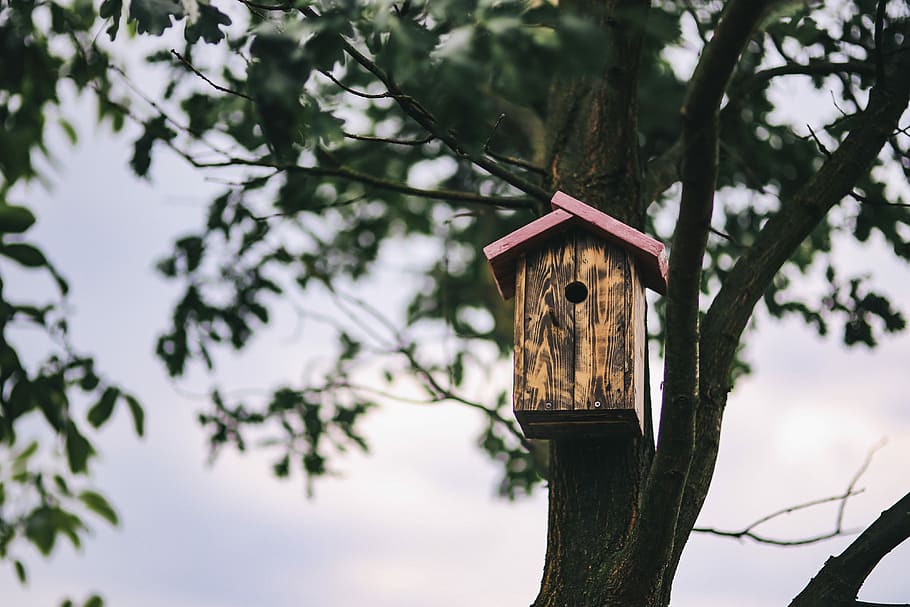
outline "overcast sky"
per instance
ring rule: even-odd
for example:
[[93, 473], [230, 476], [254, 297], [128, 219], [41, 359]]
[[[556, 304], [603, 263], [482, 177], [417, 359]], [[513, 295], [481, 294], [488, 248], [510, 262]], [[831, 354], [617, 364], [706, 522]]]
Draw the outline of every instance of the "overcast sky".
[[[209, 467], [204, 436], [194, 419], [203, 402], [185, 394], [204, 391], [211, 381], [198, 374], [175, 386], [153, 355], [155, 335], [164, 328], [176, 290], [156, 277], [151, 267], [177, 235], [195, 228], [213, 186], [166, 154], [156, 157], [153, 182], [137, 181], [128, 174], [129, 146], [122, 138], [86, 131], [77, 149], [59, 148], [60, 167], [51, 192], [30, 189], [27, 202], [40, 216], [33, 235], [72, 283], [74, 342], [97, 355], [100, 369], [139, 394], [148, 414], [147, 439], [136, 440], [123, 410], [96, 438], [102, 455], [92, 482], [115, 502], [124, 523], [114, 530], [99, 521], [81, 553], [63, 543], [49, 560], [22, 551], [31, 573], [28, 587], [19, 587], [11, 567], [0, 570], [0, 606], [48, 607], [67, 595], [80, 599], [97, 590], [116, 607], [250, 607], [254, 606], [495, 607], [529, 604], [534, 598], [542, 570], [547, 515], [545, 492], [510, 504], [494, 496], [498, 470], [474, 446], [482, 420], [457, 405], [430, 408], [390, 403], [367, 420], [365, 428], [373, 452], [336, 461], [344, 476], [317, 484], [315, 498], [308, 501], [300, 478], [283, 483], [272, 478], [267, 457], [226, 453]], [[835, 339], [821, 340], [797, 323], [774, 323], [761, 317], [747, 354], [756, 372], [738, 385], [730, 400], [716, 479], [700, 523], [734, 530], [777, 508], [841, 492], [869, 449], [885, 436], [889, 443], [876, 456], [861, 485], [867, 489], [847, 506], [848, 527], [863, 527], [910, 488], [910, 377], [910, 336], [887, 337], [876, 351], [841, 348]], [[698, 535], [689, 543], [675, 587], [674, 605], [760, 607], [787, 604], [830, 555], [845, 547], [848, 538], [799, 549], [771, 548]], [[294, 324], [284, 318], [243, 356], [222, 357], [224, 377], [258, 386], [295, 381], [306, 362], [332, 345], [324, 330], [307, 326], [305, 341], [293, 340]], [[910, 271], [875, 242], [864, 248], [842, 247], [838, 257], [855, 271], [875, 271], [879, 285], [899, 303], [910, 302]], [[901, 547], [884, 561], [859, 594], [865, 601], [910, 601], [910, 546]], [[824, 532], [833, 526], [834, 507], [821, 507], [770, 525], [765, 532], [784, 538]], [[402, 280], [386, 268], [376, 282]], [[502, 381], [509, 382], [509, 367], [503, 366]]]

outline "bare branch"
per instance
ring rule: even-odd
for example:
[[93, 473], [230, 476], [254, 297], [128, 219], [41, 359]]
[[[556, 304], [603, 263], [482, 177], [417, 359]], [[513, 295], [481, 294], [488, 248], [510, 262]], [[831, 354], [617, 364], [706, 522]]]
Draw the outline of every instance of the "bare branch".
[[533, 163], [523, 159], [504, 155], [488, 150], [485, 153], [492, 158], [502, 163], [509, 164], [539, 175], [545, 175], [546, 173], [543, 168]]
[[810, 125], [806, 124], [808, 129], [811, 137], [815, 142], [819, 150], [822, 154], [828, 158], [832, 157], [831, 156], [831, 152], [820, 140], [815, 132]]
[[646, 204], [656, 200], [658, 196], [679, 180], [681, 164], [684, 148], [681, 136], [659, 156], [652, 159], [647, 165], [642, 186], [642, 196]]
[[[821, 75], [854, 74], [872, 75], [876, 72], [873, 63], [855, 60], [840, 62], [833, 62], [813, 60], [805, 64], [793, 62], [759, 71], [746, 78], [731, 84], [728, 95], [731, 100], [722, 111], [722, 115], [737, 107], [735, 100], [743, 98], [754, 93], [770, 83], [774, 78], [793, 75]], [[683, 151], [682, 136], [659, 156], [651, 160], [648, 165], [644, 180], [643, 191], [644, 200], [651, 202], [680, 178], [679, 169]]]
[[[857, 483], [865, 473], [870, 465], [875, 453], [886, 445], [887, 439], [883, 438], [869, 450], [863, 463], [857, 471], [852, 479], [845, 492], [845, 495], [854, 491]], [[844, 513], [846, 506], [847, 499], [846, 498], [841, 501], [838, 510], [836, 525], [837, 530], [842, 529]]]
[[730, 97], [743, 97], [754, 93], [767, 85], [775, 78], [783, 76], [801, 75], [812, 76], [822, 76], [840, 74], [850, 74], [875, 75], [875, 65], [869, 62], [856, 60], [838, 62], [830, 61], [812, 60], [806, 63], [789, 62], [783, 65], [760, 70], [731, 86]]
[[[869, 450], [862, 464], [853, 476], [844, 492], [838, 495], [812, 500], [778, 510], [760, 518], [738, 531], [722, 530], [710, 527], [695, 527], [692, 531], [703, 533], [739, 539], [747, 538], [759, 543], [781, 546], [801, 546], [815, 543], [844, 535], [854, 534], [858, 530], [844, 530], [843, 521], [846, 505], [851, 497], [861, 494], [864, 490], [855, 488], [858, 482], [867, 470], [875, 453], [886, 444], [884, 439]], [[803, 538], [786, 540], [772, 538], [754, 532], [757, 527], [776, 518], [809, 508], [833, 502], [839, 502], [834, 528], [829, 532]]]
[[502, 112], [497, 119], [483, 147], [484, 153], [495, 160], [516, 166], [540, 175], [545, 175], [543, 168], [522, 159], [506, 156], [493, 152], [490, 148], [491, 142], [506, 114]]
[[767, 537], [752, 531], [747, 530], [735, 531], [730, 531], [701, 527], [695, 527], [692, 532], [696, 532], [738, 539], [749, 539], [757, 543], [761, 544], [785, 547], [798, 547], [817, 543], [845, 535], [854, 533], [858, 530], [842, 531], [833, 531], [815, 536], [793, 540], [784, 540]]
[[653, 555], [672, 552], [677, 518], [695, 442], [695, 413], [697, 406], [699, 294], [702, 262], [709, 232], [716, 184], [718, 155], [718, 113], [727, 85], [741, 53], [770, 0], [760, 1], [732, 0], [727, 5], [711, 41], [705, 48], [693, 74], [681, 112], [683, 127], [682, 175], [683, 189], [678, 220], [672, 241], [667, 298], [664, 396], [656, 455], [645, 487], [638, 532], [633, 541], [633, 562], [645, 562], [644, 553], [653, 561], [663, 561]]
[[268, 11], [288, 11], [293, 9], [293, 4], [289, 3], [275, 4], [265, 4], [256, 2], [249, 0], [237, 0], [249, 8], [252, 8]]
[[187, 155], [186, 157], [196, 168], [222, 168], [236, 166], [262, 167], [281, 171], [301, 173], [317, 176], [341, 178], [361, 183], [382, 190], [391, 191], [430, 199], [473, 204], [487, 205], [502, 208], [530, 210], [534, 208], [534, 199], [527, 197], [504, 197], [488, 196], [471, 192], [442, 189], [438, 190], [418, 188], [396, 181], [380, 178], [343, 165], [335, 167], [305, 166], [293, 164], [278, 163], [265, 158], [255, 159], [248, 159], [233, 157], [225, 161], [208, 163], [198, 161]]
[[706, 46], [709, 42], [708, 36], [698, 15], [697, 10], [692, 3], [691, 0], [685, 0], [684, 4], [685, 6], [685, 10], [694, 21], [698, 35], [703, 45]]
[[[690, 466], [677, 536], [679, 547], [693, 526], [706, 496], [716, 461], [722, 416], [730, 386], [729, 371], [743, 332], [755, 307], [775, 275], [832, 207], [848, 195], [858, 180], [865, 174], [894, 129], [910, 98], [910, 53], [897, 53], [889, 56], [886, 66], [888, 79], [873, 86], [868, 104], [852, 123], [854, 128], [814, 175], [791, 197], [782, 201], [780, 209], [763, 226], [753, 244], [728, 273], [704, 320], [700, 339], [699, 398], [696, 437], [699, 448]], [[681, 548], [674, 552], [673, 563], [681, 556]]]
[[[415, 353], [414, 342], [406, 337], [388, 318], [366, 301], [351, 295], [341, 293], [336, 291], [333, 295], [336, 303], [343, 310], [347, 311], [346, 317], [356, 320], [360, 317], [356, 312], [366, 313], [376, 322], [390, 332], [394, 345], [392, 352], [405, 358], [410, 368], [422, 382], [427, 390], [432, 396], [432, 402], [453, 401], [482, 412], [491, 420], [503, 427], [518, 440], [529, 453], [535, 454], [538, 449], [530, 440], [526, 438], [513, 419], [504, 417], [498, 409], [465, 397], [457, 393], [450, 387], [444, 386], [431, 369], [419, 361]], [[380, 339], [366, 323], [359, 323], [362, 329], [373, 335], [373, 339]], [[351, 310], [348, 304], [355, 306], [359, 310]], [[534, 458], [535, 464], [538, 458]]]
[[344, 135], [347, 138], [360, 141], [386, 143], [395, 145], [416, 146], [420, 146], [432, 141], [436, 138], [431, 135], [418, 139], [390, 138], [354, 134], [345, 132]]
[[906, 203], [890, 202], [882, 200], [871, 200], [866, 196], [857, 192], [856, 190], [852, 190], [848, 195], [855, 200], [861, 203], [871, 206], [906, 208], [910, 208], [910, 203]]
[[330, 72], [326, 70], [319, 70], [320, 73], [340, 88], [349, 93], [361, 98], [370, 99], [379, 99], [392, 98], [391, 94], [387, 92], [374, 94], [362, 92], [347, 86], [339, 80]]
[[[541, 202], [548, 203], [551, 196], [546, 190], [514, 173], [493, 160], [470, 152], [459, 140], [453, 131], [442, 126], [433, 115], [414, 98], [406, 94], [399, 88], [394, 79], [341, 35], [340, 40], [345, 51], [354, 61], [378, 79], [386, 88], [391, 97], [395, 99], [402, 110], [430, 133], [440, 140], [459, 157], [467, 160], [494, 176], [499, 178]], [[309, 18], [318, 19], [320, 15], [311, 7], [301, 7], [300, 11]]]
[[819, 572], [790, 604], [790, 607], [825, 607], [843, 605], [856, 605], [855, 599], [860, 587], [881, 559], [904, 541], [910, 537], [910, 493], [907, 493], [858, 536], [840, 555], [829, 558]]
[[194, 66], [182, 55], [173, 48], [169, 50], [184, 66], [212, 87], [218, 91], [237, 96], [250, 101], [254, 101], [252, 97], [246, 94], [217, 84], [211, 80]]
[[884, 22], [886, 14], [886, 0], [878, 0], [875, 19], [874, 30], [874, 44], [875, 72], [878, 81], [883, 81], [886, 76], [885, 69], [885, 64], [882, 47], [884, 28]]
[[[527, 197], [506, 197], [488, 196], [471, 192], [440, 189], [433, 190], [412, 187], [400, 182], [381, 178], [341, 165], [334, 167], [309, 167], [285, 163], [278, 163], [267, 158], [252, 159], [236, 157], [209, 144], [212, 150], [226, 159], [217, 161], [202, 161], [169, 138], [160, 141], [196, 168], [228, 168], [234, 166], [258, 167], [273, 170], [273, 176], [279, 172], [295, 172], [324, 177], [332, 177], [350, 180], [381, 190], [390, 191], [436, 200], [490, 206], [507, 209], [531, 210], [535, 209], [535, 199]], [[175, 121], [153, 100], [146, 97], [127, 79], [126, 83], [175, 128], [190, 135], [195, 136], [188, 127]], [[108, 103], [116, 104], [125, 115], [139, 124], [144, 122], [126, 106], [108, 99]], [[119, 69], [111, 68], [120, 73]]]

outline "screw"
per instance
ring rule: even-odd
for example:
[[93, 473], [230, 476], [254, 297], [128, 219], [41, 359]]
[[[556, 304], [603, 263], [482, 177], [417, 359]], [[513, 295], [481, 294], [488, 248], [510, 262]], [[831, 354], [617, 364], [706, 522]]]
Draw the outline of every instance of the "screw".
[[602, 405], [600, 401], [595, 401], [594, 405], [595, 407], [596, 408], [600, 408]]
[[550, 402], [546, 402], [545, 404], [545, 408], [547, 409], [551, 409], [552, 407], [552, 403]]

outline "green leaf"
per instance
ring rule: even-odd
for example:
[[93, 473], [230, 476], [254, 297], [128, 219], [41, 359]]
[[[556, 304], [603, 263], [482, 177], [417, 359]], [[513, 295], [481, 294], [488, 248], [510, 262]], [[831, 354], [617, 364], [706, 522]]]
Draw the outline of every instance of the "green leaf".
[[66, 427], [65, 442], [67, 459], [70, 470], [74, 473], [83, 473], [87, 471], [87, 463], [89, 458], [94, 454], [94, 450], [88, 441], [78, 430], [74, 424], [70, 423]]
[[136, 22], [137, 32], [141, 34], [146, 33], [160, 36], [164, 31], [172, 25], [171, 19], [173, 15], [177, 20], [184, 16], [182, 4], [176, 0], [131, 0], [129, 14], [130, 20]]
[[48, 264], [47, 267], [58, 287], [63, 296], [67, 295], [69, 291], [69, 287], [68, 283], [62, 275], [53, 266]]
[[289, 455], [286, 454], [279, 460], [273, 464], [273, 473], [279, 478], [288, 478], [290, 471], [290, 460]]
[[112, 41], [115, 39], [119, 29], [122, 11], [122, 0], [104, 0], [100, 6], [99, 11], [99, 16], [103, 19], [112, 19], [111, 24], [106, 31]]
[[120, 394], [119, 390], [114, 387], [108, 387], [104, 392], [96, 404], [88, 411], [87, 418], [89, 422], [93, 427], [98, 428], [108, 420], [112, 413], [117, 399]]
[[2, 205], [0, 208], [0, 233], [23, 233], [34, 224], [36, 219], [32, 212], [25, 207], [8, 205]]
[[38, 442], [33, 440], [25, 449], [16, 456], [13, 462], [13, 468], [25, 468], [29, 459], [36, 453], [39, 447]]
[[125, 394], [122, 396], [126, 401], [130, 410], [133, 420], [134, 428], [137, 435], [141, 437], [144, 436], [144, 411], [137, 399], [131, 395]]
[[58, 118], [58, 123], [63, 130], [69, 140], [70, 144], [75, 145], [78, 141], [78, 134], [73, 124], [64, 118], [60, 117], [62, 118]]
[[0, 255], [3, 255], [13, 260], [26, 267], [38, 267], [47, 265], [47, 261], [43, 253], [37, 248], [32, 245], [21, 243], [12, 243], [10, 244], [0, 245]]
[[13, 562], [16, 574], [21, 584], [27, 584], [27, 575], [24, 564], [20, 560], [16, 560]]
[[93, 595], [84, 603], [83, 607], [103, 607], [104, 603], [103, 599], [98, 595]]
[[134, 144], [134, 153], [130, 163], [137, 176], [143, 177], [147, 176], [151, 162], [151, 151], [154, 144], [157, 140], [169, 141], [177, 135], [167, 126], [165, 117], [159, 116], [145, 123], [145, 130], [143, 134]]
[[57, 532], [57, 528], [54, 523], [50, 508], [43, 507], [33, 511], [27, 518], [25, 526], [25, 535], [38, 549], [45, 556], [49, 555], [55, 543]]
[[89, 490], [81, 492], [78, 496], [79, 500], [90, 510], [105, 519], [112, 525], [118, 525], [119, 521], [117, 513], [107, 500], [101, 495], [95, 492]]
[[200, 37], [210, 44], [215, 44], [224, 39], [225, 35], [219, 26], [227, 26], [232, 23], [231, 19], [225, 14], [212, 5], [201, 3], [198, 4], [199, 12], [197, 20], [193, 24], [188, 24], [185, 30], [185, 38], [188, 42], [193, 43], [197, 42]]
[[59, 474], [56, 474], [53, 476], [53, 480], [58, 490], [62, 495], [67, 496], [71, 496], [72, 494], [68, 485], [65, 479]]

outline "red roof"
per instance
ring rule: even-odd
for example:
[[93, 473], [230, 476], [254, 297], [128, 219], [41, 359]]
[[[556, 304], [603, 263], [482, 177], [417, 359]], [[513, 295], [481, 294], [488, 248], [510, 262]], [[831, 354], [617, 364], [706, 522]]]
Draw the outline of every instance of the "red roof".
[[570, 227], [579, 227], [623, 248], [635, 257], [645, 286], [661, 294], [666, 293], [668, 264], [666, 250], [662, 243], [602, 212], [562, 192], [557, 192], [551, 200], [552, 212], [535, 220], [485, 247], [484, 252], [492, 268], [498, 289], [504, 298], [508, 299], [514, 295], [515, 283], [515, 265], [520, 256], [528, 250], [538, 246]]

